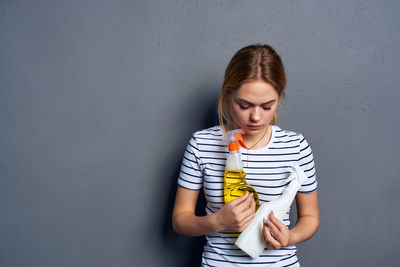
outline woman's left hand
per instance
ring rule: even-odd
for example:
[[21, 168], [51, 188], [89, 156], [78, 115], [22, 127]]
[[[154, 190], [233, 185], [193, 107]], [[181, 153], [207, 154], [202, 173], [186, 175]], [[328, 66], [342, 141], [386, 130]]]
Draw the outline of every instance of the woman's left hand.
[[268, 217], [268, 221], [264, 218], [263, 233], [266, 244], [266, 249], [276, 250], [280, 249], [289, 245], [290, 239], [290, 232], [287, 226], [285, 225], [276, 218], [273, 214], [273, 212], [271, 212]]

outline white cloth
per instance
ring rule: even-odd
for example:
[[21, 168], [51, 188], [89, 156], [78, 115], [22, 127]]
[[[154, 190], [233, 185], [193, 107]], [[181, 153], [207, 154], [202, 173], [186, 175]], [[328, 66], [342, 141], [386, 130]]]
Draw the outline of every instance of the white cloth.
[[254, 218], [250, 224], [239, 236], [235, 243], [241, 250], [245, 252], [254, 259], [258, 258], [264, 250], [266, 246], [262, 231], [263, 229], [263, 219], [268, 219], [268, 216], [272, 210], [274, 215], [278, 220], [282, 221], [287, 212], [288, 212], [298, 190], [301, 186], [308, 178], [298, 164], [296, 162], [292, 168], [292, 172], [287, 181], [289, 184], [284, 190], [281, 196], [277, 199], [263, 204], [257, 211]]

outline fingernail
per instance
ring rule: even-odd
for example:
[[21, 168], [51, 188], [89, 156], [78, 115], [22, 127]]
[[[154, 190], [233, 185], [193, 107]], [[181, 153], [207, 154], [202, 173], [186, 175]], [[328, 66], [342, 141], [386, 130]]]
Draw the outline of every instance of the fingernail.
[[266, 224], [267, 224], [267, 221], [264, 217], [263, 219], [263, 223]]

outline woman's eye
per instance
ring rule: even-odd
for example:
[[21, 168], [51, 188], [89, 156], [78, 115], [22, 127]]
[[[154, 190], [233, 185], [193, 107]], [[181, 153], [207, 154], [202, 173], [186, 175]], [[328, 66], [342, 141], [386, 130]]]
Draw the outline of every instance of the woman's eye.
[[271, 110], [271, 107], [263, 107], [264, 110]]
[[247, 108], [249, 107], [245, 106], [239, 104], [239, 107], [242, 109], [249, 109]]

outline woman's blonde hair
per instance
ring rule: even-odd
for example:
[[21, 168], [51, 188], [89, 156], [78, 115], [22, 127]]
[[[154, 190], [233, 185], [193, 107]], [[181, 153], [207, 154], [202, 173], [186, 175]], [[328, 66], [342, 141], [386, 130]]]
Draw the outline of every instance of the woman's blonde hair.
[[[218, 113], [219, 123], [223, 130], [225, 132], [234, 128], [234, 123], [230, 113], [230, 99], [231, 93], [239, 89], [243, 83], [261, 79], [262, 80], [272, 85], [278, 94], [280, 100], [284, 100], [284, 90], [286, 86], [286, 77], [283, 64], [280, 57], [272, 47], [267, 45], [261, 45], [257, 44], [247, 46], [236, 52], [229, 63], [225, 71], [225, 75], [220, 94], [218, 106]], [[276, 124], [276, 113], [271, 123], [272, 124]]]

